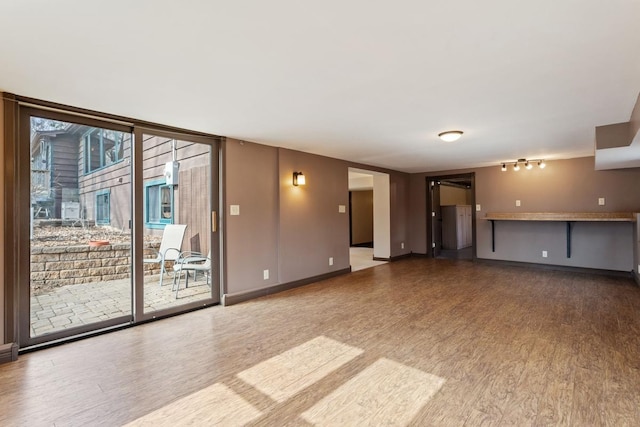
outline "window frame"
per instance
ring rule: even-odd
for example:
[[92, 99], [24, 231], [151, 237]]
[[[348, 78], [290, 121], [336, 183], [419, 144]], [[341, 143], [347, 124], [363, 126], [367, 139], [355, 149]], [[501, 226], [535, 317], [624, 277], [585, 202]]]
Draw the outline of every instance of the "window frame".
[[[111, 198], [111, 188], [99, 190], [95, 193], [96, 200], [95, 198], [95, 225], [111, 225], [110, 211], [111, 212], [110, 206]], [[107, 196], [107, 216], [106, 220], [99, 220], [98, 218], [100, 210], [99, 205], [99, 200], [100, 196]]]
[[[96, 127], [82, 135], [82, 141], [84, 153], [84, 161], [83, 174], [87, 175], [98, 172], [104, 169], [119, 163], [126, 159], [123, 154], [121, 158], [117, 158], [121, 149], [124, 155], [124, 140], [118, 143], [115, 140], [113, 149], [116, 157], [112, 162], [113, 163], [106, 164], [104, 142], [104, 131], [108, 129]], [[91, 168], [91, 135], [99, 129], [99, 138], [97, 142], [98, 144], [100, 158], [99, 161], [99, 166], [95, 168]]]
[[[174, 186], [166, 184], [166, 179], [154, 179], [144, 183], [144, 223], [146, 228], [155, 229], [163, 229], [168, 224], [173, 224], [175, 217], [175, 197]], [[170, 188], [171, 217], [167, 219], [162, 219], [162, 203], [160, 195], [163, 188]], [[158, 204], [157, 208], [158, 216], [158, 220], [153, 222], [150, 218], [150, 204], [149, 189], [158, 187]]]

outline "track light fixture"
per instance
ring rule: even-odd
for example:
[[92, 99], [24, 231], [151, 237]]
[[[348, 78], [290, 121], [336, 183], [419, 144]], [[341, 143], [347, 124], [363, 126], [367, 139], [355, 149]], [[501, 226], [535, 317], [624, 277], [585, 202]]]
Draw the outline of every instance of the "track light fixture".
[[[520, 171], [520, 164], [524, 165], [525, 169], [529, 170], [533, 169], [534, 163], [536, 163], [540, 169], [544, 169], [547, 165], [543, 159], [528, 160], [524, 158], [521, 158], [513, 162], [513, 171]], [[506, 173], [507, 169], [507, 164], [511, 162], [501, 162], [501, 171]]]

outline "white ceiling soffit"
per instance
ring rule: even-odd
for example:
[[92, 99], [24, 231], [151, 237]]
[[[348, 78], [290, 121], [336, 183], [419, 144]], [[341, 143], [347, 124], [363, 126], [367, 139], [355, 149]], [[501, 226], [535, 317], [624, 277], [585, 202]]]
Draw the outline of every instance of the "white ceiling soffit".
[[[596, 126], [627, 121], [640, 89], [640, 0], [546, 0], [523, 2], [508, 0], [417, 1], [375, 2], [367, 0], [305, 2], [290, 0], [255, 1], [188, 0], [88, 1], [1, 0], [0, 5], [0, 90], [93, 110], [409, 172], [431, 171], [495, 165], [508, 159], [527, 158], [559, 159], [593, 155], [593, 130]], [[453, 129], [465, 131], [462, 139], [448, 144], [437, 138], [438, 133]]]
[[596, 127], [595, 169], [599, 170], [618, 169], [640, 167], [640, 94], [632, 112], [630, 120], [627, 122]]
[[619, 169], [640, 167], [640, 136], [636, 136], [631, 145], [624, 147], [620, 147], [596, 150], [595, 163], [595, 169], [600, 170]]

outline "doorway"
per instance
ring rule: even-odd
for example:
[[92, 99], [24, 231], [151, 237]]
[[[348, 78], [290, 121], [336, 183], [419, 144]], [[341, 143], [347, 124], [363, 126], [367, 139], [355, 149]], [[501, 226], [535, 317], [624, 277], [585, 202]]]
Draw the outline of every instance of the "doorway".
[[390, 256], [390, 202], [389, 175], [385, 173], [354, 168], [348, 168], [349, 182], [349, 206], [350, 262], [353, 271], [378, 265], [388, 261]]
[[20, 109], [20, 130], [16, 153], [19, 168], [15, 178], [15, 211], [21, 213], [12, 219], [18, 243], [16, 263], [11, 266], [18, 291], [17, 343], [24, 348], [65, 340], [111, 328], [175, 314], [219, 302], [219, 245], [215, 214], [218, 200], [218, 141], [214, 138], [175, 132], [29, 106]]
[[475, 173], [427, 177], [427, 240], [430, 244], [430, 256], [437, 258], [471, 260], [475, 258], [475, 217], [474, 213], [475, 199]]

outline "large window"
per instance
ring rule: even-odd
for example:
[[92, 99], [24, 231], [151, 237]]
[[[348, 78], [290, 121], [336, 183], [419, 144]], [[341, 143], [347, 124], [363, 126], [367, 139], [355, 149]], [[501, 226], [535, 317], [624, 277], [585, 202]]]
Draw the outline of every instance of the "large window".
[[85, 164], [85, 173], [89, 173], [106, 167], [123, 159], [124, 141], [129, 135], [125, 133], [107, 129], [96, 128], [88, 132], [84, 136]]
[[145, 194], [146, 198], [145, 211], [145, 222], [151, 228], [156, 227], [160, 228], [167, 224], [173, 223], [174, 211], [174, 207], [173, 186], [167, 185], [164, 180], [150, 182], [145, 185]]
[[96, 193], [96, 213], [95, 218], [96, 224], [101, 224], [103, 225], [110, 224], [110, 190], [109, 189], [105, 190], [101, 190]]

